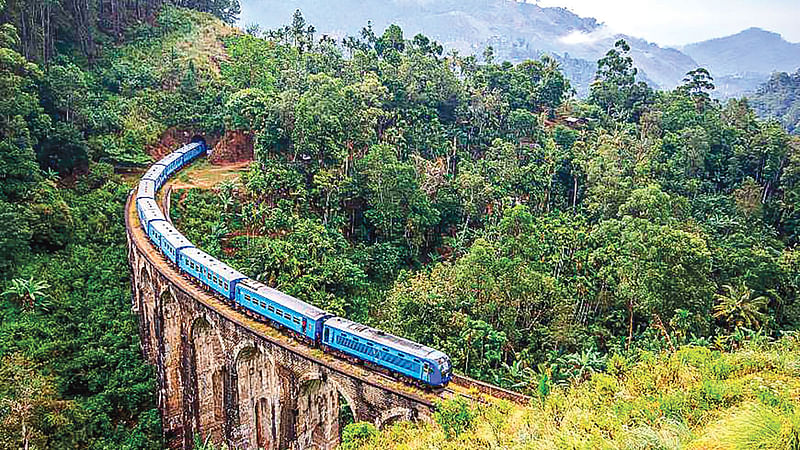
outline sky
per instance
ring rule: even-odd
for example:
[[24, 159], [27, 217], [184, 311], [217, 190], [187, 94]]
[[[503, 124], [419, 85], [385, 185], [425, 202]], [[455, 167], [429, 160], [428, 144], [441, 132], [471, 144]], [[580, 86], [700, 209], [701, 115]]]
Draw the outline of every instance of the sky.
[[663, 46], [676, 46], [737, 33], [751, 27], [758, 27], [781, 34], [789, 42], [800, 42], [800, 0], [538, 0], [527, 0], [540, 6], [557, 6], [566, 7], [580, 16], [593, 17], [604, 23], [613, 31], [647, 39]]

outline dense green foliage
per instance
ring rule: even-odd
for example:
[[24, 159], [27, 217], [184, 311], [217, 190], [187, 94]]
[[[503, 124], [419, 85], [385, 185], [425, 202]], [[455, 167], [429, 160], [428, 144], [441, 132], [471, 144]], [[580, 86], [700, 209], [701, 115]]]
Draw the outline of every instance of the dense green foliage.
[[602, 371], [606, 353], [669, 349], [690, 343], [730, 348], [730, 335], [749, 329], [774, 334], [797, 326], [797, 198], [798, 144], [776, 123], [759, 121], [743, 100], [720, 104], [712, 99], [713, 79], [703, 68], [688, 73], [684, 85], [671, 92], [656, 92], [638, 80], [624, 40], [598, 62], [598, 76], [587, 103], [571, 100], [569, 86], [553, 60], [532, 61], [514, 66], [443, 54], [439, 45], [420, 35], [408, 40], [395, 25], [379, 36], [369, 27], [343, 42], [350, 59], [330, 39], [313, 40], [313, 30], [298, 13], [293, 24], [260, 38], [257, 31], [225, 40], [232, 59], [221, 66], [226, 128], [254, 136], [256, 161], [236, 185], [228, 183], [211, 192], [189, 191], [174, 203], [179, 224], [193, 240], [247, 273], [302, 299], [447, 351], [460, 372], [536, 394], [543, 365], [557, 367], [551, 375], [556, 382], [568, 382], [577, 363]]
[[[131, 30], [125, 46], [110, 46], [95, 55], [95, 65], [65, 50], [39, 66], [20, 53], [29, 45], [8, 22], [3, 24], [0, 45], [0, 217], [0, 356], [0, 448], [161, 448], [161, 423], [155, 404], [155, 377], [150, 367], [145, 365], [140, 352], [136, 322], [130, 308], [129, 268], [127, 264], [123, 208], [130, 186], [113, 173], [114, 166], [150, 163], [143, 146], [153, 144], [168, 126], [191, 124], [200, 131], [222, 125], [222, 119], [195, 120], [203, 102], [201, 87], [211, 70], [206, 57], [178, 52], [179, 43], [223, 29], [215, 19], [203, 14], [165, 7], [158, 17], [160, 27], [143, 25]], [[29, 3], [4, 3], [4, 17], [13, 21], [24, 8], [36, 6]]]
[[778, 119], [790, 133], [800, 134], [800, 69], [796, 74], [778, 73], [774, 74], [771, 79], [761, 86], [750, 98], [754, 109], [761, 117]]
[[[549, 58], [515, 65], [444, 53], [441, 45], [421, 35], [407, 39], [396, 25], [378, 34], [370, 27], [340, 44], [316, 32], [298, 13], [290, 26], [264, 34], [234, 32], [209, 15], [161, 4], [142, 20], [125, 20], [118, 34], [93, 24], [92, 36], [109, 40], [91, 52], [66, 45], [76, 39], [60, 33], [48, 55], [31, 53], [31, 36], [18, 37], [13, 27], [25, 5], [8, 2], [0, 39], [2, 95], [0, 106], [0, 263], [2, 376], [8, 380], [0, 393], [4, 445], [27, 440], [43, 447], [139, 447], [160, 445], [152, 376], [142, 363], [131, 313], [121, 211], [127, 188], [112, 171], [150, 163], [146, 149], [174, 132], [249, 135], [255, 144], [255, 161], [236, 183], [225, 182], [208, 191], [175, 192], [174, 219], [190, 240], [248, 274], [311, 303], [438, 348], [450, 354], [458, 371], [546, 399], [572, 381], [602, 382], [621, 362], [688, 345], [719, 350], [736, 349], [755, 336], [776, 337], [797, 326], [800, 280], [800, 144], [775, 122], [760, 122], [744, 100], [718, 104], [709, 95], [714, 80], [702, 68], [687, 74], [686, 84], [671, 92], [656, 92], [638, 79], [622, 40], [598, 63], [598, 76], [587, 102], [575, 101], [557, 62]], [[450, 438], [467, 434], [475, 419], [470, 405], [443, 404], [437, 420]], [[372, 439], [372, 429], [350, 428], [353, 442]], [[706, 401], [700, 394], [679, 402]], [[683, 413], [676, 420], [699, 424]], [[234, 3], [214, 2], [223, 10]]]

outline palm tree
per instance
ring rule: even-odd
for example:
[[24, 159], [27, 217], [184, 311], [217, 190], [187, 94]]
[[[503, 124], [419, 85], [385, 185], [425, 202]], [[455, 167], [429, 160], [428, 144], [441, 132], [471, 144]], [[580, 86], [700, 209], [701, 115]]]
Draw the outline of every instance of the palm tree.
[[763, 312], [766, 308], [769, 300], [764, 296], [755, 296], [755, 293], [744, 284], [740, 284], [736, 286], [726, 285], [723, 286], [725, 293], [716, 295], [716, 303], [713, 316], [736, 328], [743, 327], [754, 329], [761, 327], [768, 316]]
[[592, 348], [583, 350], [581, 353], [573, 353], [565, 356], [563, 359], [564, 364], [570, 369], [573, 379], [584, 381], [590, 378], [592, 374], [602, 371], [605, 367], [605, 358]]
[[45, 291], [50, 288], [48, 283], [42, 280], [36, 280], [32, 277], [29, 279], [12, 279], [10, 287], [1, 295], [15, 297], [21, 304], [24, 310], [32, 310], [38, 300], [44, 299], [47, 295]]

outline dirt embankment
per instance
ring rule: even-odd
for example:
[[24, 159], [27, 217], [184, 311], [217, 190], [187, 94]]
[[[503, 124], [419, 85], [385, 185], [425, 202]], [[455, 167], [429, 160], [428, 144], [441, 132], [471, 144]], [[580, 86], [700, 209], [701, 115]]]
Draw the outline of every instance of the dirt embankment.
[[146, 150], [156, 161], [196, 138], [205, 139], [206, 143], [211, 150], [210, 162], [215, 165], [227, 165], [233, 163], [242, 163], [252, 161], [254, 153], [254, 141], [250, 134], [238, 131], [228, 131], [222, 137], [207, 135], [190, 130], [171, 128], [162, 134], [158, 142]]
[[211, 164], [223, 164], [238, 163], [252, 161], [254, 156], [254, 142], [251, 134], [238, 131], [228, 131], [213, 147], [212, 153], [210, 159]]

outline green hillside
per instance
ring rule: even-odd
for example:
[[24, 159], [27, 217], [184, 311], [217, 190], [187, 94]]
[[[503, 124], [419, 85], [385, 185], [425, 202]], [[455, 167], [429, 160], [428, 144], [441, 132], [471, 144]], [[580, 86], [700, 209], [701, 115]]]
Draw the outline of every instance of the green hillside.
[[[796, 339], [800, 282], [800, 143], [776, 123], [760, 121], [745, 101], [715, 102], [706, 71], [692, 71], [683, 87], [664, 93], [637, 81], [627, 43], [619, 42], [598, 64], [598, 78], [587, 101], [575, 100], [557, 62], [549, 58], [517, 64], [449, 54], [426, 36], [405, 36], [401, 28], [371, 29], [341, 43], [320, 35], [298, 14], [286, 28], [237, 32], [219, 20], [235, 17], [236, 4], [222, 2], [186, 4], [204, 12], [149, 1], [113, 14], [93, 2], [89, 21], [78, 22], [67, 7], [50, 11], [39, 3], [5, 3], [0, 38], [0, 230], [0, 371], [6, 381], [0, 388], [0, 447], [73, 448], [162, 448], [154, 375], [140, 355], [136, 319], [131, 313], [122, 206], [138, 172], [182, 137], [201, 133], [213, 143], [252, 142], [254, 159], [236, 181], [177, 191], [172, 206], [176, 225], [193, 243], [248, 274], [303, 300], [447, 352], [459, 372], [534, 396], [537, 403], [526, 408], [453, 402], [441, 405], [434, 426], [403, 425], [373, 437], [365, 424], [349, 425], [343, 438], [353, 445], [411, 448], [487, 447], [564, 448], [679, 447], [761, 443], [773, 449], [797, 444], [798, 350]], [[30, 16], [54, 19], [52, 27], [31, 28]]]

